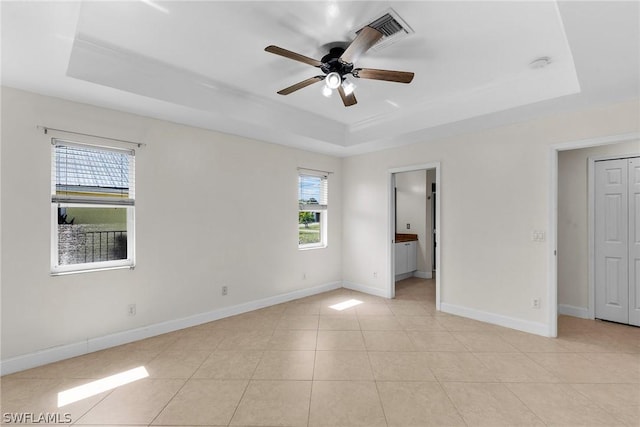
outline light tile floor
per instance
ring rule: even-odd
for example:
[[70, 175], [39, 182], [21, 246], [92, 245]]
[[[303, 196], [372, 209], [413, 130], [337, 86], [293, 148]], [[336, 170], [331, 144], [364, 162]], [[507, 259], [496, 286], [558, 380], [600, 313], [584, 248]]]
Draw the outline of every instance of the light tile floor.
[[[640, 426], [640, 328], [567, 317], [559, 318], [559, 339], [548, 339], [434, 311], [434, 281], [409, 279], [397, 283], [396, 300], [387, 300], [342, 289], [40, 367], [1, 378], [3, 423], [7, 421], [4, 414], [34, 413], [68, 414], [75, 425], [162, 426], [304, 426], [312, 427], [439, 426], [475, 425], [496, 426], [544, 425], [565, 426]], [[57, 408], [58, 392], [143, 365], [150, 377]], [[361, 305], [338, 312], [328, 306], [350, 299], [364, 301]]]

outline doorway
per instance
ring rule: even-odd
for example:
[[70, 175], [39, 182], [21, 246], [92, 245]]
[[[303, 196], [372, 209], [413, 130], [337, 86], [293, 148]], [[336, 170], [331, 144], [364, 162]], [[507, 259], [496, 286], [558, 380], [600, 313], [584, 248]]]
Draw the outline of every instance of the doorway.
[[550, 147], [550, 163], [549, 224], [548, 257], [549, 261], [548, 294], [548, 336], [557, 337], [558, 314], [589, 319], [595, 319], [595, 312], [594, 232], [594, 206], [590, 193], [594, 186], [591, 174], [596, 160], [638, 156], [640, 133], [632, 133], [557, 144]]
[[[418, 263], [414, 266], [409, 266], [411, 272], [402, 270], [404, 274], [409, 273], [408, 278], [410, 276], [435, 279], [435, 301], [436, 309], [440, 310], [440, 249], [441, 245], [440, 234], [440, 166], [439, 162], [430, 163], [399, 168], [390, 169], [388, 178], [389, 190], [388, 263], [389, 261], [388, 290], [387, 295], [391, 298], [395, 298], [395, 285], [397, 273], [396, 269], [397, 259], [402, 255], [396, 246], [396, 234], [419, 234], [411, 231], [423, 230], [424, 245], [422, 245], [424, 262], [419, 265], [427, 267], [428, 271], [418, 269]], [[396, 189], [397, 178], [403, 178], [400, 174], [411, 172], [419, 172], [425, 177], [424, 184], [424, 196], [421, 203], [422, 215], [420, 227], [414, 229], [411, 222], [404, 220], [403, 213], [397, 211], [397, 197], [403, 197]], [[406, 250], [408, 254], [412, 254], [410, 246]], [[405, 251], [404, 247], [399, 249]]]

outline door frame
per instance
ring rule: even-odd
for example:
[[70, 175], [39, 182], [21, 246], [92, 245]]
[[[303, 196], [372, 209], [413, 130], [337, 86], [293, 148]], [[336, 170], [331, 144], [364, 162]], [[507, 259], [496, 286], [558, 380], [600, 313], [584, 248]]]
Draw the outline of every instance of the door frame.
[[[547, 300], [548, 312], [548, 336], [557, 337], [557, 318], [558, 314], [557, 291], [557, 239], [558, 217], [558, 152], [563, 151], [628, 142], [640, 139], [640, 132], [629, 133], [554, 144], [549, 147], [550, 175], [550, 185], [548, 202], [549, 206], [548, 261], [549, 265], [548, 274]], [[589, 270], [589, 287], [594, 279], [592, 270], [590, 265]], [[592, 239], [589, 243], [589, 260], [592, 260]], [[590, 290], [589, 305], [593, 307], [592, 294]], [[590, 217], [587, 225], [592, 226]]]
[[395, 174], [399, 173], [435, 169], [436, 201], [435, 231], [434, 238], [437, 244], [435, 253], [436, 259], [435, 269], [436, 293], [435, 299], [436, 305], [436, 310], [440, 311], [441, 281], [441, 253], [442, 241], [440, 237], [441, 219], [441, 196], [440, 185], [441, 167], [439, 161], [388, 169], [388, 216], [389, 218], [387, 234], [387, 250], [388, 270], [389, 274], [387, 278], [387, 294], [389, 298], [395, 298], [395, 224], [396, 220], [395, 205]]
[[595, 319], [595, 228], [595, 163], [598, 161], [603, 161], [619, 159], [635, 158], [640, 157], [640, 152], [635, 154], [596, 156], [588, 157], [588, 214], [588, 269], [588, 306], [587, 308], [589, 319]]

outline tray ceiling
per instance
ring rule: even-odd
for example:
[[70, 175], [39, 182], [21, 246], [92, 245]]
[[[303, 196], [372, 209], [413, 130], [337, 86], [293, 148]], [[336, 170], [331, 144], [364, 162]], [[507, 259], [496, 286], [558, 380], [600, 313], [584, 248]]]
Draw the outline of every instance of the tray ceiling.
[[[596, 81], [595, 60], [584, 53], [588, 20], [613, 26], [625, 36], [612, 53], [605, 42], [591, 50], [620, 62], [616, 97], [637, 97], [638, 45], [637, 2], [610, 5], [593, 2], [558, 3], [551, 1], [527, 2], [268, 2], [154, 2], [149, 0], [120, 2], [19, 2], [2, 4], [2, 83], [32, 91], [336, 155], [346, 155], [421, 140], [459, 130], [471, 129], [520, 118], [554, 108], [568, 108], [576, 99], [586, 104], [584, 90], [593, 102], [606, 100], [592, 91], [608, 84], [607, 63], [600, 70], [601, 81]], [[352, 41], [356, 30], [392, 8], [413, 29], [413, 34], [386, 46], [366, 52], [355, 64], [360, 67], [413, 71], [416, 77], [410, 85], [353, 78], [358, 104], [345, 109], [336, 93], [328, 98], [321, 94], [322, 82], [286, 96], [276, 95], [278, 90], [318, 74], [317, 68], [264, 52], [270, 43], [320, 60], [330, 43]], [[540, 57], [549, 57], [549, 65], [537, 69], [530, 64]], [[598, 31], [604, 39], [621, 37]]]

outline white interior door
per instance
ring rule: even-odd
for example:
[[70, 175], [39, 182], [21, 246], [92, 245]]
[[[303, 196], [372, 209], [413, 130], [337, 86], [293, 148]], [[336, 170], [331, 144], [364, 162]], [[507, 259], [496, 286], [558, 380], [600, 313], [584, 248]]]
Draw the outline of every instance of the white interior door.
[[628, 191], [628, 159], [623, 159], [595, 162], [595, 317], [601, 319], [624, 323], [629, 323], [629, 235], [628, 218], [629, 214]]
[[629, 188], [629, 323], [633, 325], [640, 326], [640, 158], [633, 158], [629, 160], [628, 176]]

